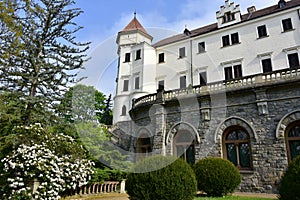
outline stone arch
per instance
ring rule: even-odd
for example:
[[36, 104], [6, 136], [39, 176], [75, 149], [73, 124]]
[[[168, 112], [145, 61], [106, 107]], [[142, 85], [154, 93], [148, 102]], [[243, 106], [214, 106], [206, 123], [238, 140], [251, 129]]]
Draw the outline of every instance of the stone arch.
[[137, 159], [141, 159], [147, 156], [151, 155], [153, 148], [153, 136], [149, 130], [143, 127], [137, 131], [137, 136], [135, 139], [135, 143], [134, 141], [135, 147], [135, 152], [139, 154], [137, 154]]
[[289, 125], [290, 124], [296, 121], [300, 120], [300, 110], [296, 110], [296, 111], [291, 112], [285, 115], [280, 121], [277, 126], [276, 131], [276, 139], [284, 139], [285, 135], [286, 129]]
[[194, 135], [195, 137], [195, 142], [197, 142], [197, 144], [200, 144], [200, 137], [195, 127], [192, 125], [186, 122], [179, 122], [171, 127], [169, 132], [167, 134], [165, 144], [167, 145], [171, 144], [175, 134], [179, 131], [177, 130], [184, 130], [188, 131]]
[[233, 126], [240, 126], [244, 128], [249, 134], [250, 135], [250, 139], [253, 140], [257, 141], [257, 135], [254, 128], [244, 119], [236, 116], [232, 116], [224, 120], [217, 128], [215, 132], [215, 143], [221, 143], [222, 141], [222, 136], [225, 130], [230, 127]]

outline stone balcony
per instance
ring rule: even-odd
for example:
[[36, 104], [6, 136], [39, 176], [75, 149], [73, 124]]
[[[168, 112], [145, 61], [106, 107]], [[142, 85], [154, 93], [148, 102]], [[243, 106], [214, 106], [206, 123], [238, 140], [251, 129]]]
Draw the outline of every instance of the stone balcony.
[[161, 103], [168, 101], [191, 94], [202, 95], [207, 95], [215, 93], [226, 92], [234, 91], [244, 89], [255, 88], [264, 86], [268, 86], [285, 83], [286, 82], [290, 82], [300, 80], [300, 68], [293, 69], [287, 68], [289, 69], [280, 70], [262, 74], [258, 74], [228, 81], [223, 81], [211, 83], [201, 86], [199, 85], [182, 89], [180, 89], [165, 91], [163, 90], [156, 93], [147, 95], [133, 100], [132, 104], [132, 109], [144, 105], [148, 104]]

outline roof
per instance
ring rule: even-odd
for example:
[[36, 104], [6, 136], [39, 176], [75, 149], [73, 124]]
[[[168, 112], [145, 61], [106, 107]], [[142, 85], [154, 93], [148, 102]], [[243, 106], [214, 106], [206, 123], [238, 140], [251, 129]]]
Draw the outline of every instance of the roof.
[[[158, 42], [153, 45], [154, 47], [158, 47], [166, 45], [183, 40], [188, 38], [195, 37], [201, 35], [218, 30], [224, 28], [218, 28], [217, 22], [197, 29], [191, 30], [189, 35], [183, 34], [179, 34], [162, 40]], [[278, 5], [274, 5], [251, 13], [244, 14], [241, 19], [243, 20], [239, 23], [241, 23], [255, 19], [261, 17], [268, 15], [285, 10], [295, 7], [300, 6], [300, 0], [292, 0], [286, 2], [286, 6], [282, 8], [278, 8]]]
[[134, 30], [139, 30], [148, 35], [147, 31], [145, 29], [137, 19], [135, 16], [130, 22], [121, 32], [133, 31]]

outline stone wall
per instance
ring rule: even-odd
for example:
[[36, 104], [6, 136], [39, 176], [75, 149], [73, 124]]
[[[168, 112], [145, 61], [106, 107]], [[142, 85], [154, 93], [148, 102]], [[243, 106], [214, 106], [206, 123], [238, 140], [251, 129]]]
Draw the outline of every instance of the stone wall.
[[[243, 127], [250, 134], [252, 157], [252, 170], [241, 171], [243, 178], [239, 190], [246, 192], [254, 192], [277, 193], [277, 188], [280, 178], [287, 167], [288, 163], [285, 138], [283, 134], [278, 132], [284, 132], [284, 128], [288, 123], [296, 120], [300, 120], [300, 114], [292, 114], [288, 118], [289, 114], [297, 111], [300, 107], [300, 81], [293, 81], [283, 82], [241, 89], [225, 90], [203, 95], [199, 94], [189, 94], [166, 101], [144, 104], [134, 107], [130, 113], [133, 120], [128, 130], [131, 136], [138, 138], [141, 132], [146, 132], [151, 137], [153, 153], [167, 155], [172, 155], [172, 138], [178, 129], [185, 129], [194, 134], [195, 138], [195, 159], [198, 160], [207, 157], [224, 157], [223, 152], [222, 136], [226, 128], [237, 125]], [[131, 139], [127, 139], [128, 143], [133, 143], [137, 140]], [[136, 144], [130, 144], [135, 147], [132, 151], [136, 150]], [[287, 120], [283, 120], [286, 116]], [[279, 125], [283, 122], [283, 126]]]

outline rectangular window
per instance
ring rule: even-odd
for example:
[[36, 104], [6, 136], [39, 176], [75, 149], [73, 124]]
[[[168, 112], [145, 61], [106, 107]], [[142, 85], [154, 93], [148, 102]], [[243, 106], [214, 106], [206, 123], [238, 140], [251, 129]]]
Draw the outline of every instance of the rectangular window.
[[123, 62], [130, 62], [130, 60], [131, 54], [129, 53], [125, 53], [125, 61]]
[[164, 53], [160, 53], [159, 55], [158, 62], [161, 63], [165, 62], [164, 55]]
[[260, 62], [262, 63], [263, 73], [273, 72], [272, 71], [272, 66], [271, 59], [269, 58], [265, 59], [264, 59]]
[[158, 82], [158, 89], [160, 90], [164, 90], [164, 80], [162, 80]]
[[201, 72], [200, 74], [199, 72], [200, 84], [201, 85], [206, 85], [207, 83], [207, 73], [205, 72]]
[[225, 80], [229, 80], [233, 79], [232, 68], [233, 67], [226, 67], [225, 69], [224, 67], [225, 79]]
[[140, 49], [136, 51], [136, 60], [142, 59], [141, 58], [141, 49]]
[[285, 32], [286, 31], [293, 30], [293, 26], [292, 23], [291, 18], [286, 19], [282, 20], [283, 31]]
[[123, 85], [123, 91], [128, 91], [129, 81], [130, 80], [124, 80]]
[[257, 28], [258, 34], [258, 38], [266, 37], [267, 35], [266, 25], [261, 25], [263, 26], [258, 26]]
[[202, 42], [198, 43], [198, 53], [202, 53], [205, 52], [205, 42]]
[[179, 49], [179, 58], [182, 58], [186, 56], [185, 51], [185, 47], [183, 47]]
[[140, 78], [138, 77], [136, 77], [135, 80], [135, 89], [139, 89], [140, 88], [140, 84], [139, 81], [140, 83]]
[[234, 67], [233, 65], [234, 73], [234, 78], [241, 78], [242, 76], [242, 66], [240, 65], [235, 65]]
[[291, 53], [293, 54], [288, 54], [289, 67], [294, 69], [295, 68], [299, 68], [299, 60], [298, 53]]
[[239, 42], [239, 37], [238, 33], [233, 33], [235, 34], [231, 34], [231, 40], [232, 46], [234, 44], [238, 44]]
[[223, 47], [231, 45], [230, 44], [230, 42], [229, 35], [224, 36], [222, 37]]
[[180, 79], [180, 88], [186, 88], [186, 76], [181, 76]]

